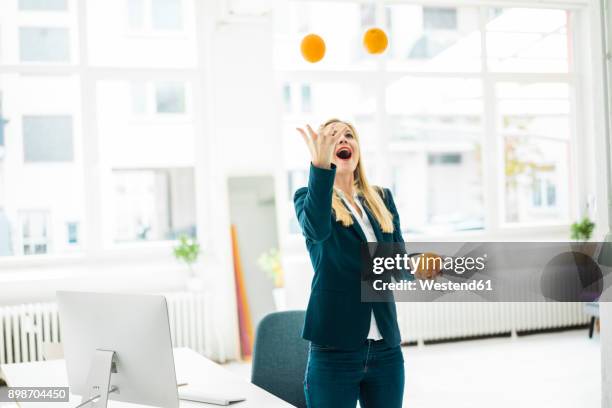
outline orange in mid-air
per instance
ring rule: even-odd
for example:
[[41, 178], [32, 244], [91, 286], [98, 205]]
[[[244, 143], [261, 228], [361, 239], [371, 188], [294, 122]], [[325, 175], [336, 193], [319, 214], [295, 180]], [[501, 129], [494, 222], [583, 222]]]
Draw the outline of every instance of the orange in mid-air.
[[383, 53], [386, 49], [388, 45], [388, 39], [386, 33], [382, 29], [376, 28], [369, 28], [365, 33], [363, 39], [363, 43], [368, 53], [373, 54], [379, 54]]
[[315, 34], [308, 34], [302, 39], [301, 46], [301, 51], [303, 58], [307, 61], [311, 63], [315, 63], [319, 61], [324, 57], [326, 49], [325, 43], [323, 39], [319, 36]]

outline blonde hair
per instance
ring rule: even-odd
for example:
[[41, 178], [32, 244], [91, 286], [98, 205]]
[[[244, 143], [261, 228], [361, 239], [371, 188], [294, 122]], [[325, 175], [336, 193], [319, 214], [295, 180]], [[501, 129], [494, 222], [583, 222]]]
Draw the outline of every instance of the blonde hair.
[[[387, 208], [381, 196], [384, 195], [384, 191], [379, 187], [370, 185], [366, 177], [363, 163], [360, 157], [354, 172], [354, 186], [358, 195], [363, 197], [365, 204], [381, 227], [382, 231], [386, 233], [391, 233], [394, 231], [393, 216]], [[343, 203], [338, 193], [334, 190], [332, 200], [332, 207], [336, 220], [346, 227], [351, 226], [354, 222], [350, 212]], [[328, 120], [320, 126], [319, 133], [321, 133], [325, 127], [333, 123], [342, 123], [347, 125], [353, 134], [359, 145], [359, 138], [354, 126], [350, 123], [334, 118]]]

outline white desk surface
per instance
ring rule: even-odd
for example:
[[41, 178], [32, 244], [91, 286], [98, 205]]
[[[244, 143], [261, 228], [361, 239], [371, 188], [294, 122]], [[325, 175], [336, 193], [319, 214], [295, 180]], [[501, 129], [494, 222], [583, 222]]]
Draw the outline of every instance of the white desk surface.
[[[232, 390], [231, 394], [239, 394], [246, 397], [246, 401], [230, 404], [231, 408], [243, 408], [292, 407], [293, 406], [253, 384], [238, 377], [220, 365], [187, 348], [176, 348], [174, 352], [175, 366], [178, 383], [186, 382], [190, 384], [217, 393], [221, 393], [225, 390]], [[68, 382], [64, 360], [52, 360], [54, 361], [12, 364], [2, 365], [0, 368], [6, 381], [9, 386], [19, 387], [32, 386], [30, 387], [68, 386]], [[74, 407], [81, 401], [81, 397], [70, 394], [70, 402], [56, 403], [43, 403], [38, 402], [26, 403], [18, 403], [21, 408], [39, 408], [46, 407], [55, 408]], [[180, 407], [220, 407], [217, 405], [206, 404], [187, 401], [180, 401]], [[113, 407], [142, 407], [142, 405], [129, 404], [110, 400], [108, 406]]]

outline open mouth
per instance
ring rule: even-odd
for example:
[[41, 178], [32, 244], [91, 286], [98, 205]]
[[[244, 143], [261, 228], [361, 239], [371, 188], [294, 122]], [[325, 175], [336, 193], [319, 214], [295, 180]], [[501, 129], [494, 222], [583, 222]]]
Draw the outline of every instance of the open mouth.
[[336, 152], [336, 156], [341, 159], [343, 160], [347, 160], [351, 158], [352, 156], [352, 151], [347, 147], [342, 147]]

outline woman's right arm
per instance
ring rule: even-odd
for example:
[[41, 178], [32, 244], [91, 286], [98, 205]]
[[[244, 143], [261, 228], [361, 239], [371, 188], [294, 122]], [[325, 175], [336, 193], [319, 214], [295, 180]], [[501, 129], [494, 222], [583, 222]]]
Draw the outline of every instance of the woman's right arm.
[[328, 238], [331, 232], [331, 218], [332, 204], [333, 186], [335, 174], [335, 167], [333, 164], [330, 169], [324, 169], [316, 167], [311, 163], [308, 183], [308, 187], [304, 187], [297, 190], [294, 196], [294, 204], [296, 213], [300, 226], [305, 237], [315, 242], [319, 242]]
[[294, 196], [294, 204], [298, 220], [305, 237], [315, 242], [319, 242], [328, 238], [331, 232], [332, 220], [331, 221], [333, 187], [335, 175], [335, 166], [332, 161], [336, 143], [347, 125], [341, 124], [332, 124], [319, 135], [313, 131], [311, 127], [307, 125], [307, 132], [302, 129], [298, 128], [311, 154], [312, 160], [310, 167], [308, 186], [297, 190]]

